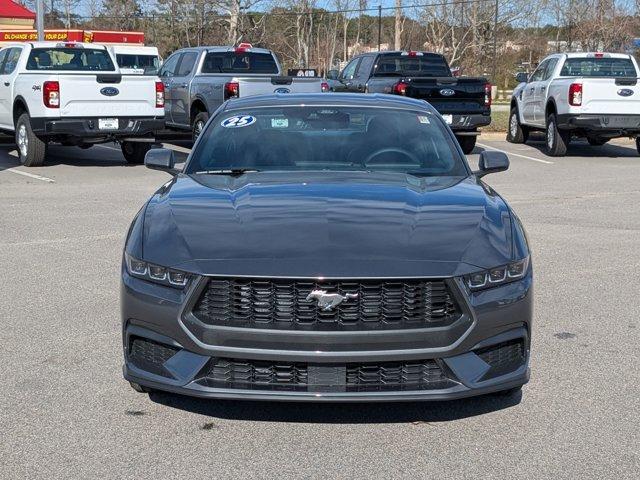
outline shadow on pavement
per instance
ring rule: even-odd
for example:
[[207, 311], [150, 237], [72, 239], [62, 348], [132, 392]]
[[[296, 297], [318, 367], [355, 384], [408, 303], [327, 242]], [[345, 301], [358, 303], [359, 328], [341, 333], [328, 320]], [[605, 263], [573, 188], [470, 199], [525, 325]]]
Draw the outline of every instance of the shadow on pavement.
[[[591, 146], [586, 139], [576, 139], [571, 141], [568, 148], [566, 156], [571, 157], [583, 157], [590, 158], [605, 157], [609, 158], [630, 157], [637, 157], [638, 153], [634, 145], [624, 146], [609, 143], [602, 146]], [[552, 160], [559, 157], [550, 157], [545, 154], [545, 136], [542, 134], [532, 134], [532, 136], [525, 145], [534, 148], [543, 155], [542, 159], [547, 159]]]
[[152, 392], [149, 396], [152, 401], [165, 406], [220, 419], [275, 422], [314, 423], [353, 423], [358, 424], [381, 423], [420, 423], [445, 422], [472, 417], [516, 406], [521, 402], [522, 392], [505, 395], [496, 394], [452, 401], [424, 402], [347, 403], [315, 403], [273, 402], [203, 399], [162, 392]]

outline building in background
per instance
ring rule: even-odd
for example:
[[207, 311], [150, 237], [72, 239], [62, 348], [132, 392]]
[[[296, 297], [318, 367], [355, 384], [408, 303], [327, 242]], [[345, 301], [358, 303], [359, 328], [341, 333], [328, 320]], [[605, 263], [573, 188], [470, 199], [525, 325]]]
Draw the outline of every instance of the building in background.
[[14, 30], [18, 31], [23, 30], [30, 30], [34, 28], [35, 19], [36, 17], [35, 13], [11, 0], [2, 0], [0, 3], [0, 31], [10, 30]]

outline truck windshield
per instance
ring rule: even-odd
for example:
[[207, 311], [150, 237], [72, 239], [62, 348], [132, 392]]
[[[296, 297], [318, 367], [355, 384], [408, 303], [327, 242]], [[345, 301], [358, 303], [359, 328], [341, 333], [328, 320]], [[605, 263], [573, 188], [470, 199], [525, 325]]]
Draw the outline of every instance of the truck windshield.
[[401, 76], [410, 75], [428, 77], [446, 77], [451, 76], [451, 72], [447, 63], [443, 56], [435, 54], [424, 53], [423, 55], [412, 56], [405, 54], [398, 53], [392, 54], [381, 55], [378, 60], [373, 76], [388, 76], [386, 75]]
[[159, 67], [159, 60], [157, 56], [153, 55], [125, 54], [117, 54], [116, 57], [117, 62], [120, 68], [139, 70], [146, 75], [156, 75]]
[[49, 48], [34, 48], [30, 53], [26, 66], [27, 70], [58, 70], [81, 71], [114, 71], [115, 67], [108, 53], [102, 49], [94, 49], [78, 47], [51, 47]]
[[378, 171], [404, 173], [420, 176], [464, 176], [468, 174], [466, 164], [453, 143], [441, 119], [433, 113], [383, 108], [344, 106], [281, 106], [222, 112], [214, 118], [203, 133], [184, 173], [218, 173], [222, 171], [264, 170], [279, 171], [323, 170], [332, 171]]
[[637, 73], [633, 64], [630, 58], [597, 58], [567, 58], [560, 73], [560, 76], [606, 77], [636, 77]]
[[221, 73], [244, 74], [250, 73], [259, 74], [278, 74], [278, 67], [271, 53], [241, 52], [228, 51], [230, 52], [208, 52], [205, 57], [202, 69], [202, 73]]

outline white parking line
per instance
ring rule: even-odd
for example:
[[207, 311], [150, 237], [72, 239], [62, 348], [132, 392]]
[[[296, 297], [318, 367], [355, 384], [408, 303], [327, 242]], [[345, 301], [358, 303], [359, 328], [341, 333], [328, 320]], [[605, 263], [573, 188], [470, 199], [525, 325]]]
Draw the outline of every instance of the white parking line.
[[120, 150], [122, 149], [115, 147], [103, 144], [96, 144], [95, 146], [112, 150], [122, 151]]
[[191, 153], [191, 149], [184, 147], [179, 146], [168, 143], [162, 143], [162, 147], [163, 147], [167, 149], [182, 153], [190, 154]]
[[50, 178], [30, 173], [19, 170], [15, 168], [10, 168], [5, 170], [5, 171], [16, 174], [22, 175], [31, 178], [50, 183], [55, 183], [55, 180], [54, 180]]
[[476, 144], [487, 149], [504, 153], [508, 155], [519, 157], [529, 160], [545, 164], [554, 164], [554, 162], [540, 159], [516, 153], [503, 150], [487, 145], [480, 143]]

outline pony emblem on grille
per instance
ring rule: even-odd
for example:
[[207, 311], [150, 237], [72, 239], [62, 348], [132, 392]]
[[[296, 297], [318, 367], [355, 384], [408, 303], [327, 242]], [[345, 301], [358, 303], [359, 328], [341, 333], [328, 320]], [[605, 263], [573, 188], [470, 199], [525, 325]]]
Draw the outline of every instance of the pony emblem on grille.
[[349, 293], [342, 295], [335, 293], [330, 294], [325, 290], [316, 289], [312, 291], [306, 298], [307, 301], [316, 300], [319, 308], [323, 311], [330, 311], [345, 301], [350, 299], [354, 299], [358, 297], [357, 293], [353, 294]]

